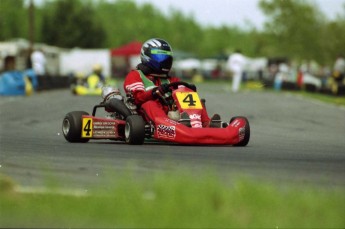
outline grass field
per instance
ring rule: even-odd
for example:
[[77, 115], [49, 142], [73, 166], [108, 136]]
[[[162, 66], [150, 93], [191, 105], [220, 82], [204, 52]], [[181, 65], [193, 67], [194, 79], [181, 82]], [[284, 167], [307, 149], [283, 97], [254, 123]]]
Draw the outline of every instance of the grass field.
[[[296, 91], [291, 91], [284, 90], [277, 92], [280, 93], [285, 92], [304, 97], [313, 99], [327, 103], [338, 105], [345, 106], [345, 96], [337, 96], [324, 94], [316, 92], [308, 92], [304, 90]], [[262, 84], [259, 82], [249, 82], [247, 83], [242, 85], [242, 88], [246, 90], [262, 90], [273, 91], [273, 89], [268, 89], [264, 88]]]
[[139, 180], [134, 175], [128, 174], [112, 177], [111, 182], [107, 182], [93, 190], [71, 194], [58, 192], [58, 186], [51, 187], [45, 192], [27, 193], [17, 192], [11, 180], [2, 176], [0, 180], [0, 227], [33, 228], [41, 227], [48, 228], [112, 228], [116, 227], [125, 228], [248, 228], [345, 228], [345, 199], [344, 190], [339, 189], [304, 187], [283, 187], [265, 183], [259, 183], [242, 178], [234, 181], [227, 185], [223, 184], [216, 176], [201, 174], [196, 177], [189, 175], [186, 171], [171, 174], [161, 173]]

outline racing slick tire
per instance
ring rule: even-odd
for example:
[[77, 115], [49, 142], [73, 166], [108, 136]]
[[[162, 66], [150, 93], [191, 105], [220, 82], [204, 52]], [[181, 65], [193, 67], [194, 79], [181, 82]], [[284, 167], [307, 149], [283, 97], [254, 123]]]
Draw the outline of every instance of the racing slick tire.
[[235, 116], [237, 117], [232, 117], [229, 123], [229, 125], [233, 121], [238, 118], [245, 119], [246, 122], [245, 127], [244, 139], [238, 143], [233, 145], [234, 146], [246, 146], [248, 144], [250, 137], [250, 127], [249, 122], [247, 118], [243, 116]]
[[87, 138], [81, 138], [82, 124], [82, 115], [90, 115], [86, 112], [82, 111], [74, 111], [66, 114], [65, 118], [63, 120], [62, 127], [62, 131], [65, 138], [68, 142], [75, 143], [85, 143], [89, 141], [89, 139]]
[[145, 137], [145, 123], [142, 117], [138, 115], [131, 115], [126, 118], [125, 135], [125, 139], [126, 143], [133, 145], [141, 145], [144, 143]]

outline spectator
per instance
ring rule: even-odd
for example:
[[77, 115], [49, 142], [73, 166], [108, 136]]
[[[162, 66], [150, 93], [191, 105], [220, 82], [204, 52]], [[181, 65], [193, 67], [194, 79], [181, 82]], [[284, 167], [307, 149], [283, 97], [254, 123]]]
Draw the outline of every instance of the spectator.
[[46, 72], [45, 70], [46, 60], [45, 56], [42, 50], [43, 49], [36, 49], [31, 55], [31, 61], [34, 72], [39, 76], [45, 76]]
[[200, 83], [204, 81], [204, 77], [203, 76], [198, 69], [194, 68], [192, 71], [192, 79], [193, 83]]
[[335, 81], [339, 83], [340, 82], [344, 79], [345, 73], [345, 60], [343, 55], [339, 54], [335, 62], [333, 70], [333, 76]]
[[236, 50], [234, 53], [229, 56], [227, 63], [227, 68], [231, 71], [233, 75], [232, 86], [232, 91], [234, 92], [238, 92], [241, 83], [243, 72], [246, 62], [246, 58], [242, 55], [241, 50]]
[[217, 79], [221, 78], [222, 70], [221, 66], [222, 65], [218, 64], [217, 65], [211, 72], [211, 78], [213, 79]]

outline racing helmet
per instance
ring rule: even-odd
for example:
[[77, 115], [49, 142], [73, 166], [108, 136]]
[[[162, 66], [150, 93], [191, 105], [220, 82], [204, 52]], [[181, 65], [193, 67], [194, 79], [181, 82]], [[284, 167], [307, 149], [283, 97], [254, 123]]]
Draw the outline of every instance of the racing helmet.
[[158, 38], [155, 38], [148, 40], [142, 45], [141, 52], [141, 63], [155, 71], [156, 74], [161, 74], [166, 77], [172, 66], [173, 60], [172, 49], [168, 42], [162, 39]]
[[103, 68], [101, 64], [94, 64], [92, 67], [93, 72], [97, 74], [100, 74], [102, 72]]

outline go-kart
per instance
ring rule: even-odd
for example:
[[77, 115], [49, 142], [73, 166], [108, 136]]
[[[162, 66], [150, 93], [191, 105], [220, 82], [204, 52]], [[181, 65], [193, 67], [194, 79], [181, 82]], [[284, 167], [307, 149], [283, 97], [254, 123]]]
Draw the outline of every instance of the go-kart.
[[77, 80], [77, 83], [72, 85], [71, 88], [72, 94], [77, 95], [98, 95], [100, 96], [102, 92], [102, 86], [103, 86], [98, 76], [94, 74], [91, 74], [93, 75], [88, 76], [86, 80], [81, 79]]
[[[140, 145], [144, 143], [146, 139], [182, 144], [193, 145], [222, 145], [245, 146], [248, 144], [250, 137], [250, 127], [247, 118], [242, 116], [232, 117], [229, 123], [222, 122], [220, 128], [203, 127], [201, 124], [201, 116], [202, 106], [205, 106], [193, 86], [185, 82], [174, 82], [167, 86], [172, 89], [170, 93], [162, 94], [156, 91], [160, 97], [160, 101], [169, 107], [169, 112], [167, 117], [158, 117], [153, 120], [148, 120], [133, 103], [133, 98], [128, 94], [125, 99], [118, 91], [114, 97], [110, 92], [100, 104], [94, 106], [93, 111], [91, 115], [84, 111], [74, 111], [69, 113], [64, 117], [62, 125], [62, 131], [65, 138], [68, 142], [87, 142], [91, 139], [107, 139], [123, 141], [132, 145]], [[189, 126], [179, 122], [178, 118], [181, 112], [187, 113], [191, 121]], [[111, 111], [110, 117], [96, 117], [96, 110], [103, 107], [106, 111]]]

